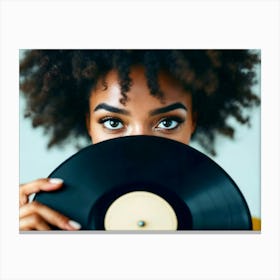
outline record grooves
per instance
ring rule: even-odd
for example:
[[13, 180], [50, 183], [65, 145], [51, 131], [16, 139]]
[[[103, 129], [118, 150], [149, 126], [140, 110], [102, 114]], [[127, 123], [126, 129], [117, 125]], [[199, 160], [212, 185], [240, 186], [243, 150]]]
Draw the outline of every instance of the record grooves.
[[[177, 230], [252, 230], [251, 217], [247, 203], [238, 187], [226, 172], [207, 156], [192, 148], [179, 142], [160, 137], [148, 136], [128, 136], [105, 141], [86, 147], [65, 161], [52, 172], [49, 177], [64, 179], [64, 185], [62, 189], [54, 192], [39, 192], [34, 199], [46, 205], [81, 223], [83, 230], [104, 230], [106, 213], [110, 213], [110, 222], [121, 230], [130, 228], [129, 221], [135, 218], [140, 230], [147, 229], [165, 229], [165, 224], [169, 224], [173, 224], [172, 212], [175, 212], [177, 221]], [[116, 205], [112, 208], [117, 210], [109, 211], [111, 205]], [[159, 216], [167, 211], [165, 223], [165, 216]], [[142, 214], [146, 221], [141, 221]], [[143, 198], [143, 204], [141, 204], [141, 194]], [[155, 208], [157, 204], [159, 208]]]

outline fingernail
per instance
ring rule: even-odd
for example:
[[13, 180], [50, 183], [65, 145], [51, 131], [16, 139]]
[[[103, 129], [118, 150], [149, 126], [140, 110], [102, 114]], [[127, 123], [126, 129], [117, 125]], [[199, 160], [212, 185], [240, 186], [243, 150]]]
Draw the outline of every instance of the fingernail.
[[72, 228], [79, 230], [81, 227], [81, 226], [78, 222], [71, 220], [69, 220], [68, 223]]
[[49, 182], [52, 184], [59, 184], [63, 183], [63, 180], [58, 178], [53, 178], [49, 179]]

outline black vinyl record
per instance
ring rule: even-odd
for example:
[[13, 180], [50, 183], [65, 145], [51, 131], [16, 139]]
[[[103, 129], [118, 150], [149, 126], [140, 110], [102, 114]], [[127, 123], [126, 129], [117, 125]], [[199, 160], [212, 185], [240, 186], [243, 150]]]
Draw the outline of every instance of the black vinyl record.
[[[171, 229], [182, 230], [252, 230], [251, 217], [248, 206], [240, 190], [227, 173], [218, 165], [204, 154], [187, 145], [166, 138], [150, 136], [128, 136], [105, 141], [84, 148], [61, 164], [50, 174], [49, 178], [60, 178], [64, 180], [64, 186], [59, 190], [52, 192], [41, 192], [35, 195], [36, 200], [58, 211], [81, 224], [83, 230], [103, 230], [111, 228], [105, 225], [105, 219], [110, 226], [112, 221], [108, 217], [115, 211], [129, 215], [142, 215], [146, 216], [143, 220], [138, 217], [135, 221], [139, 229], [158, 229], [149, 226], [149, 216], [160, 223], [165, 220], [176, 221], [176, 226]], [[152, 209], [157, 203], [161, 206], [159, 212], [162, 216], [158, 218]], [[122, 230], [128, 227], [122, 227], [123, 220], [118, 229]], [[126, 208], [121, 205], [128, 204]]]

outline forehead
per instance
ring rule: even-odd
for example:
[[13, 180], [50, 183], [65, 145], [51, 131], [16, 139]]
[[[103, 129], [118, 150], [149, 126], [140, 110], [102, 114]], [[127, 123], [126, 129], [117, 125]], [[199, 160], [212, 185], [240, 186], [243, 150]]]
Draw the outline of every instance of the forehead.
[[[184, 90], [180, 83], [173, 77], [167, 73], [160, 70], [157, 78], [159, 87], [163, 94], [163, 99], [161, 100], [157, 97], [152, 96], [149, 89], [148, 84], [148, 79], [146, 75], [145, 68], [139, 65], [139, 66], [131, 66], [129, 77], [130, 75], [131, 81], [130, 88], [127, 94], [129, 101], [134, 100], [139, 102], [143, 99], [147, 100], [148, 99], [151, 101], [153, 99], [163, 104], [173, 102], [181, 101], [186, 99], [190, 99], [190, 92]], [[120, 80], [119, 73], [115, 70], [110, 70], [106, 75], [106, 76], [99, 80], [95, 88], [92, 93], [91, 97], [95, 99], [105, 99], [103, 98], [111, 99], [120, 98], [122, 97], [121, 92]], [[106, 84], [106, 87], [104, 87], [104, 80]]]

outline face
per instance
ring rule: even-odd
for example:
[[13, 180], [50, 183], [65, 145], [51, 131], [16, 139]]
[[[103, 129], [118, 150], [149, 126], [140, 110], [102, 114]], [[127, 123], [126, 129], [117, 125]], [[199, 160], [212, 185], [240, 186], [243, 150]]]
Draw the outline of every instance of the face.
[[132, 85], [130, 91], [127, 93], [128, 99], [124, 105], [119, 102], [122, 97], [117, 74], [114, 70], [108, 73], [106, 80], [108, 87], [104, 91], [101, 81], [91, 93], [89, 105], [91, 110], [87, 118], [87, 122], [88, 132], [93, 143], [97, 143], [106, 140], [118, 137], [137, 135], [149, 135], [169, 138], [183, 143], [188, 144], [195, 127], [194, 115], [192, 111], [192, 99], [190, 94], [184, 91], [174, 79], [164, 73], [160, 73], [159, 78], [159, 84], [161, 89], [164, 93], [164, 101], [150, 95], [150, 93], [147, 85], [143, 67], [139, 66], [131, 68]]

